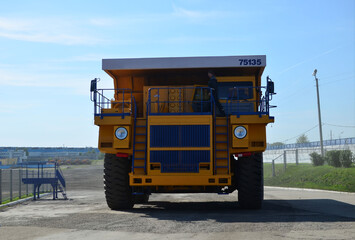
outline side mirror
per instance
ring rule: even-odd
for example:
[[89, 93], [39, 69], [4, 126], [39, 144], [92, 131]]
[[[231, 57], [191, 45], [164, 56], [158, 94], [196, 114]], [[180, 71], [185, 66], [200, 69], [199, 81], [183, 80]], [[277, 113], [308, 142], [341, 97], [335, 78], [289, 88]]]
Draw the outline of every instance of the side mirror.
[[97, 78], [96, 78], [92, 80], [91, 81], [91, 85], [90, 90], [91, 92], [95, 92], [97, 89]]
[[267, 91], [269, 94], [273, 94], [275, 93], [274, 90], [274, 83], [268, 76], [267, 78]]

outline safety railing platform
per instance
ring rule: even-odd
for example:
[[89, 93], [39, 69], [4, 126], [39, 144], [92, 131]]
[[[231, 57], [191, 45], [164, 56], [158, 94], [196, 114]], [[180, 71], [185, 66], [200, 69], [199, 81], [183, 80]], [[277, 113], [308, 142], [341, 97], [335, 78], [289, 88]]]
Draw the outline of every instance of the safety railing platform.
[[[57, 163], [51, 164], [47, 164], [47, 162], [31, 162], [27, 163], [22, 163], [22, 168], [25, 168], [25, 171], [23, 172], [22, 181], [25, 184], [33, 184], [33, 196], [35, 201], [40, 195], [40, 188], [42, 184], [48, 184], [52, 186], [53, 200], [58, 199], [58, 192], [61, 192], [64, 198], [67, 199], [66, 192], [66, 184], [64, 176], [58, 164]], [[35, 166], [38, 170], [34, 173], [30, 174], [29, 170], [32, 170]]]
[[151, 88], [148, 90], [147, 111], [147, 115], [209, 115], [213, 114], [214, 100], [212, 94], [212, 89], [208, 87], [162, 87], [160, 88]]
[[94, 89], [91, 93], [91, 99], [94, 103], [94, 116], [98, 116], [102, 118], [108, 116], [120, 116], [123, 118], [130, 115], [134, 112], [135, 103], [135, 99], [132, 95], [132, 89], [121, 88], [123, 89]]

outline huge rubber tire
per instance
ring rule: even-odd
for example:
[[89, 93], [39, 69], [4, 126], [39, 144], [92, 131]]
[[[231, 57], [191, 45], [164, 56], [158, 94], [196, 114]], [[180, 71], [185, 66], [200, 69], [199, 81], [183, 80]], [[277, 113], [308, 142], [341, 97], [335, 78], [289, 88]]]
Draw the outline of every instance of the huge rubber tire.
[[118, 210], [129, 209], [133, 208], [134, 203], [132, 197], [132, 190], [129, 184], [129, 174], [131, 167], [130, 162], [128, 158], [120, 158], [113, 154], [105, 154], [104, 167], [104, 178], [105, 194], [107, 205], [113, 210]]
[[263, 168], [263, 158], [262, 153], [257, 153], [247, 157], [242, 157], [237, 160], [236, 167], [237, 186], [238, 192], [238, 201], [241, 208], [246, 209], [261, 209], [264, 196]]

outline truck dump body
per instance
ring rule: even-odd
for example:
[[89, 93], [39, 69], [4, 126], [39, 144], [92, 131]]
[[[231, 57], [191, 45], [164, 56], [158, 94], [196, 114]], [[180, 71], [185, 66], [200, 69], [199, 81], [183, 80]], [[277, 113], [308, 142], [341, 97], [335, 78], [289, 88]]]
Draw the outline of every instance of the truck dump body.
[[[207, 71], [212, 68], [218, 76], [261, 76], [266, 65], [266, 56], [239, 56], [217, 57], [192, 57], [170, 58], [148, 58], [126, 59], [103, 59], [102, 64], [102, 69], [114, 79], [115, 88], [122, 87], [132, 87], [133, 83], [144, 81], [146, 86], [150, 85], [163, 85], [164, 83], [168, 85], [190, 85], [197, 84], [206, 85], [207, 81]], [[129, 81], [125, 79], [119, 81], [120, 78], [127, 78], [125, 77], [136, 78]], [[138, 90], [139, 86], [137, 85]]]
[[[273, 83], [268, 79], [268, 87], [261, 87], [261, 76], [266, 65], [266, 56], [251, 56], [201, 57], [173, 58], [111, 59], [103, 59], [103, 69], [114, 79], [114, 89], [97, 89], [95, 79], [92, 85], [92, 99], [95, 105], [95, 124], [100, 126], [99, 137], [99, 149], [107, 155], [105, 162], [105, 173], [115, 168], [124, 169], [122, 179], [127, 182], [128, 201], [133, 203], [137, 196], [146, 196], [153, 192], [207, 192], [228, 193], [238, 188], [238, 170], [243, 158], [251, 159], [248, 163], [255, 161], [260, 162], [260, 155], [266, 148], [265, 125], [275, 120], [269, 114], [269, 101], [273, 93]], [[211, 89], [208, 85], [207, 71], [214, 70], [218, 89]], [[116, 200], [108, 200], [109, 207], [118, 206], [114, 202], [123, 201], [121, 196], [116, 196]], [[226, 116], [222, 116], [216, 106], [217, 101], [223, 107]], [[107, 199], [112, 199], [112, 190], [106, 193]], [[111, 178], [104, 183], [110, 182]]]

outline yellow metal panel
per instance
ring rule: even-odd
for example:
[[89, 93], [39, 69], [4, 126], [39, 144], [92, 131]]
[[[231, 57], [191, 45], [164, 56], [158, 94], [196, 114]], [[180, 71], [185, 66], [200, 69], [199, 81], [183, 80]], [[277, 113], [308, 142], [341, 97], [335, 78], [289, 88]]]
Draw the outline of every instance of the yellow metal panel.
[[266, 141], [266, 132], [265, 125], [263, 124], [253, 124], [249, 125], [249, 137], [250, 141]]
[[232, 131], [233, 137], [233, 145], [231, 146], [235, 149], [229, 149], [231, 154], [235, 153], [246, 152], [261, 152], [265, 151], [266, 147], [266, 133], [265, 126], [269, 123], [275, 121], [269, 118], [268, 116], [264, 115], [260, 117], [256, 115], [255, 116], [247, 115], [243, 115], [239, 117], [233, 116], [230, 117], [230, 122], [232, 125], [234, 131], [235, 126], [238, 125], [248, 126], [248, 145], [243, 149], [239, 148], [237, 151], [235, 148], [240, 145], [235, 140], [234, 134]]
[[[168, 101], [168, 91], [167, 86], [144, 86], [143, 89], [143, 96], [144, 106], [145, 106], [147, 102], [149, 97], [149, 89], [151, 89], [150, 92], [150, 96], [151, 102], [155, 102], [159, 100], [160, 103], [152, 103], [150, 106], [150, 111], [153, 113], [161, 112], [161, 113], [168, 112], [168, 104], [166, 103], [161, 103]], [[146, 107], [145, 107], [144, 108], [144, 116], [146, 116]], [[164, 89], [154, 89], [156, 88], [166, 88]]]
[[211, 125], [212, 121], [212, 116], [210, 115], [188, 115], [190, 116], [185, 115], [183, 116], [149, 116], [148, 123], [148, 125]]
[[102, 118], [101, 118], [98, 116], [96, 116], [95, 119], [95, 125], [129, 125], [132, 123], [132, 119], [131, 116], [126, 116], [123, 118], [120, 116], [110, 116]]
[[211, 162], [209, 163], [210, 165], [210, 169], [207, 170], [203, 168], [197, 173], [186, 172], [168, 173], [161, 173], [161, 171], [159, 167], [155, 168], [152, 166], [156, 166], [161, 163], [150, 163], [150, 161], [148, 165], [147, 163], [148, 168], [147, 169], [147, 175], [150, 176], [204, 176], [208, 175], [208, 176], [212, 175], [213, 171], [213, 166]]
[[[114, 154], [118, 152], [132, 154], [132, 149], [128, 148], [122, 148], [118, 149], [114, 147], [119, 143], [115, 142], [115, 138], [118, 142], [118, 140], [114, 135], [117, 128], [117, 126], [130, 126], [132, 123], [132, 119], [129, 115], [124, 118], [120, 117], [115, 117], [111, 116], [109, 117], [105, 117], [101, 119], [100, 117], [95, 117], [95, 124], [99, 125], [100, 126], [99, 131], [99, 143], [98, 145], [101, 152], [106, 153]], [[127, 142], [126, 145], [127, 147]]]
[[168, 147], [162, 148], [164, 147], [161, 147], [157, 148], [150, 148], [151, 151], [186, 151], [190, 150], [188, 151], [195, 150], [202, 150], [200, 151], [204, 150], [205, 151], [210, 150], [210, 147], [170, 147], [166, 148]]
[[[130, 137], [131, 135], [130, 126], [115, 126], [113, 130], [113, 137], [114, 141], [113, 146], [115, 148], [130, 148]], [[115, 136], [115, 132], [119, 127], [123, 127], [126, 128], [128, 133], [126, 138], [122, 140], [116, 138], [118, 137]]]
[[227, 174], [202, 176], [204, 175], [194, 175], [196, 176], [188, 175], [184, 176], [180, 175], [176, 176], [177, 175], [166, 176], [168, 175], [161, 176], [157, 176], [135, 175], [130, 172], [130, 185], [133, 186], [226, 186], [231, 185], [231, 175]]
[[216, 77], [218, 83], [219, 82], [234, 82], [249, 81], [253, 82], [253, 87], [254, 85], [255, 77], [253, 76], [230, 76], [228, 77]]
[[[234, 148], [230, 148], [230, 152], [231, 154], [235, 153], [248, 152], [261, 152], [265, 151], [266, 147], [266, 134], [265, 123], [261, 123], [257, 124], [248, 124], [248, 146], [245, 148], [236, 148], [236, 146], [238, 147], [239, 145], [233, 141], [233, 145], [231, 146]], [[235, 125], [236, 126], [241, 125], [246, 126], [242, 124], [232, 125], [234, 130]], [[236, 139], [233, 132], [232, 131], [233, 136], [233, 140]]]
[[[232, 133], [231, 133], [233, 137], [233, 148], [248, 148], [249, 144], [249, 134], [248, 125], [233, 125], [232, 128]], [[234, 129], [239, 126], [240, 126], [244, 127], [247, 131], [247, 135], [242, 139], [238, 139], [234, 134]]]
[[184, 102], [183, 104], [184, 98], [184, 91], [183, 89], [179, 89], [171, 88], [173, 89], [169, 89], [168, 94], [169, 92], [168, 100], [169, 98], [169, 112], [171, 113], [180, 112], [184, 112]]
[[[112, 98], [111, 103], [111, 109], [102, 109], [103, 113], [130, 113], [132, 109], [131, 99], [130, 101], [130, 99], [120, 100], [122, 99], [114, 100]], [[131, 96], [127, 94], [127, 96], [128, 96], [130, 97]]]
[[112, 134], [113, 130], [113, 126], [111, 125], [102, 125], [104, 126], [100, 126], [99, 131], [99, 142], [113, 142], [113, 136]]
[[226, 168], [217, 168], [216, 171], [217, 171], [217, 175], [229, 174], [228, 173], [228, 169]]
[[230, 123], [233, 124], [259, 124], [263, 123], [265, 124], [274, 122], [274, 118], [270, 119], [269, 116], [265, 115], [263, 115], [260, 117], [257, 115], [242, 115], [238, 117], [234, 115], [233, 114], [230, 118]]
[[192, 105], [190, 102], [187, 101], [192, 101], [193, 99], [194, 90], [196, 90], [192, 87], [194, 86], [185, 86], [190, 88], [184, 89], [184, 96], [185, 100], [184, 105], [185, 112], [193, 112]]

